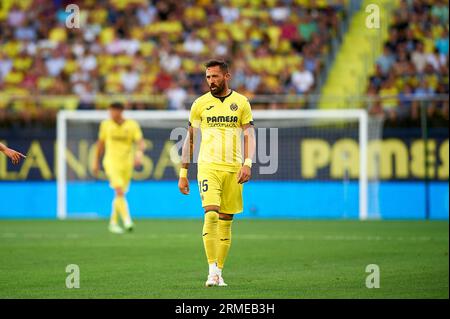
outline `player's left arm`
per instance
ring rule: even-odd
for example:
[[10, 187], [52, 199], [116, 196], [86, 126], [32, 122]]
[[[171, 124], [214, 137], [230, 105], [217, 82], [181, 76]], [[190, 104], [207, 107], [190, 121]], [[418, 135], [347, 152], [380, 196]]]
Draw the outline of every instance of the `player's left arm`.
[[143, 159], [144, 155], [145, 147], [145, 142], [143, 138], [142, 138], [136, 142], [136, 146], [135, 161], [135, 165], [136, 167], [140, 167], [142, 164]]
[[136, 145], [135, 159], [134, 162], [135, 167], [140, 167], [142, 164], [144, 153], [146, 146], [143, 137], [142, 131], [138, 124], [137, 124], [135, 133], [134, 138]]
[[242, 184], [250, 180], [251, 176], [251, 171], [252, 159], [254, 156], [256, 148], [256, 144], [255, 131], [251, 122], [242, 126], [244, 134], [244, 164], [241, 168], [238, 174], [238, 183]]

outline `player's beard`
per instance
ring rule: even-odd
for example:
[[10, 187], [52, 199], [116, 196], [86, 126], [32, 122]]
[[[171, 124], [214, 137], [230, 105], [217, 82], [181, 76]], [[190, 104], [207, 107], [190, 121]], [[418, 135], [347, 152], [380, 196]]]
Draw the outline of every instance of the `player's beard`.
[[[210, 86], [210, 91], [213, 95], [218, 96], [220, 96], [224, 94], [225, 92], [225, 81], [223, 81], [217, 85], [213, 86]], [[216, 88], [214, 91], [213, 88]]]

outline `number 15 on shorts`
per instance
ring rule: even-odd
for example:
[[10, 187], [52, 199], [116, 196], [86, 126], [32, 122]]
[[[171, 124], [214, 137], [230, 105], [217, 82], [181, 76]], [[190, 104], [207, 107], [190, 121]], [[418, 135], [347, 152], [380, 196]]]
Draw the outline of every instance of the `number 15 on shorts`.
[[205, 192], [208, 190], [208, 183], [207, 185], [208, 180], [206, 179], [203, 180], [198, 182], [199, 186], [200, 193]]

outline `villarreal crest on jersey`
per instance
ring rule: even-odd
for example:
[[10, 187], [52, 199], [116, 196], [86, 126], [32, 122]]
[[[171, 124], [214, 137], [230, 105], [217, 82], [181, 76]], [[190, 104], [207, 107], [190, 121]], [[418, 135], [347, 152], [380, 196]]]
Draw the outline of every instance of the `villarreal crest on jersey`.
[[253, 122], [250, 104], [246, 97], [234, 91], [232, 91], [227, 97], [216, 97], [209, 92], [195, 100], [191, 108], [190, 115], [190, 126], [201, 129], [201, 143], [198, 161], [200, 166], [222, 171], [237, 172], [242, 165], [242, 154], [241, 150], [242, 138], [242, 126]]

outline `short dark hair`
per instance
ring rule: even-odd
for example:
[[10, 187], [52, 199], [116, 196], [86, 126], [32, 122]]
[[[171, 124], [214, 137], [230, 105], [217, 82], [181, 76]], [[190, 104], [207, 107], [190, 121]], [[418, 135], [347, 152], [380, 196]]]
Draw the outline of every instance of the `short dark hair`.
[[119, 102], [114, 102], [110, 105], [110, 109], [111, 108], [113, 109], [124, 110], [124, 107], [123, 103]]
[[213, 59], [208, 61], [203, 65], [207, 68], [217, 66], [219, 66], [222, 72], [225, 73], [229, 72], [229, 67], [228, 63], [225, 60]]

